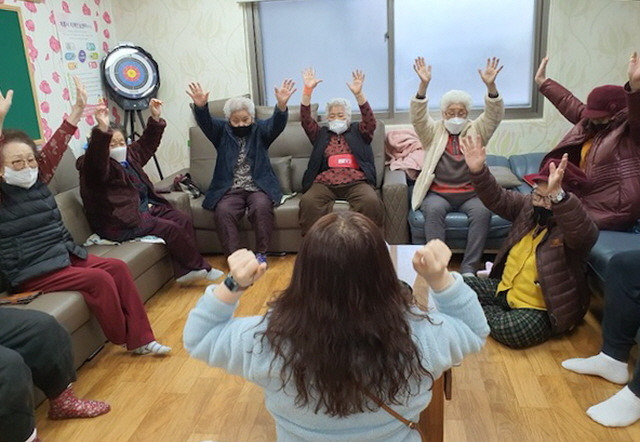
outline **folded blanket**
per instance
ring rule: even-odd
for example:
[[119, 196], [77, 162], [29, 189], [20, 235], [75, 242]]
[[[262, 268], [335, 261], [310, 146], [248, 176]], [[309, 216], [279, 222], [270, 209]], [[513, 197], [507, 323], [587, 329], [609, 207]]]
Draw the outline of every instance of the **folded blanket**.
[[404, 170], [408, 177], [414, 180], [418, 177], [423, 165], [424, 155], [423, 147], [413, 129], [401, 129], [388, 132], [385, 139], [385, 151], [387, 159], [386, 164], [389, 165], [391, 170]]

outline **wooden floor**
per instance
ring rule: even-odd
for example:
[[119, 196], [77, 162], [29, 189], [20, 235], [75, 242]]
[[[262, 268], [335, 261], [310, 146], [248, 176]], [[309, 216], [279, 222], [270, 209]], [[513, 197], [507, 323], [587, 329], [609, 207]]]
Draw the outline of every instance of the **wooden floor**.
[[[182, 331], [187, 314], [203, 292], [205, 283], [184, 289], [171, 282], [145, 305], [158, 340], [174, 348], [170, 357], [132, 356], [119, 347], [109, 344], [92, 360], [79, 369], [75, 389], [81, 397], [104, 400], [111, 404], [112, 412], [98, 418], [83, 420], [51, 421], [46, 418], [47, 401], [37, 409], [37, 428], [43, 441], [123, 442], [128, 441], [197, 442], [208, 440], [224, 442], [275, 441], [275, 427], [272, 419], [265, 409], [261, 389], [238, 378], [189, 358], [182, 346]], [[640, 423], [624, 429], [607, 429], [590, 420], [584, 412], [588, 407], [609, 397], [621, 388], [601, 379], [572, 373], [561, 368], [560, 363], [564, 358], [595, 354], [601, 345], [600, 324], [589, 314], [583, 324], [571, 334], [528, 350], [510, 350], [489, 339], [483, 351], [465, 359], [460, 367], [453, 369], [453, 398], [445, 404], [445, 440], [449, 442], [527, 441], [640, 441]], [[262, 279], [242, 297], [238, 315], [264, 314], [271, 293], [286, 287], [295, 257], [269, 257], [269, 270]], [[211, 265], [226, 270], [223, 257], [210, 257]]]

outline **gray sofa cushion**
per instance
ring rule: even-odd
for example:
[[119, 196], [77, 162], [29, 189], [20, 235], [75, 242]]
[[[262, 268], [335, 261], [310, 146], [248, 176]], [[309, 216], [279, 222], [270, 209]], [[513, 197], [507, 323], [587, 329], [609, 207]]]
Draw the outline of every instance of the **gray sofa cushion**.
[[291, 182], [291, 156], [287, 156], [283, 157], [274, 157], [270, 158], [270, 162], [272, 167], [279, 182], [281, 190], [284, 195], [289, 195], [292, 193]]
[[504, 166], [489, 166], [490, 171], [500, 186], [506, 188], [512, 188], [520, 186], [522, 183], [518, 178], [508, 167]]

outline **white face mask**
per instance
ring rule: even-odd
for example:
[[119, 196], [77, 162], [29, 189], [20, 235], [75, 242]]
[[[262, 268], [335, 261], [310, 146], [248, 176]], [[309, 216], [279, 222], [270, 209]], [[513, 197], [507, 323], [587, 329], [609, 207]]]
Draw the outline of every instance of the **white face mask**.
[[127, 158], [127, 149], [126, 145], [121, 147], [117, 147], [110, 150], [110, 157], [120, 163], [125, 162]]
[[348, 126], [348, 124], [346, 120], [341, 120], [338, 119], [334, 120], [330, 120], [328, 124], [329, 126], [329, 130], [337, 134], [341, 134], [347, 130]]
[[462, 130], [466, 124], [468, 119], [464, 118], [456, 117], [455, 118], [451, 118], [444, 121], [445, 127], [450, 134], [455, 135], [459, 135]]
[[36, 168], [26, 167], [18, 171], [16, 171], [6, 166], [5, 165], [3, 180], [8, 184], [21, 187], [27, 189], [31, 188], [37, 180], [39, 171], [37, 167]]

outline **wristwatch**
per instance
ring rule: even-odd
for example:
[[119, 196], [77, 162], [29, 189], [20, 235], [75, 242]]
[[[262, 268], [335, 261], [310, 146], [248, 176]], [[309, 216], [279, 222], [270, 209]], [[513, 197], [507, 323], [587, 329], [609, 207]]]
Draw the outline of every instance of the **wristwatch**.
[[247, 289], [249, 287], [244, 287], [240, 286], [230, 273], [228, 273], [224, 281], [224, 285], [232, 292], [237, 292], [242, 291]]
[[554, 195], [549, 194], [548, 198], [551, 202], [551, 203], [555, 204], [559, 203], [564, 200], [566, 196], [566, 192], [562, 189], [561, 189]]

